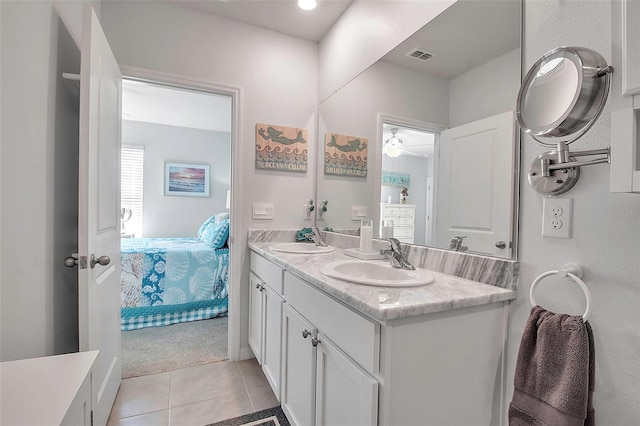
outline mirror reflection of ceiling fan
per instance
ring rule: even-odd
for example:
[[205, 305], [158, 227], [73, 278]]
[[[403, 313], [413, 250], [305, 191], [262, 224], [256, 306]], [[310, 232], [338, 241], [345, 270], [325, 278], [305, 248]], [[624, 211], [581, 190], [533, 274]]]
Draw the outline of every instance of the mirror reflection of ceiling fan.
[[433, 156], [434, 148], [435, 134], [419, 130], [409, 128], [395, 127], [385, 124], [383, 128], [383, 133], [385, 136], [383, 146], [383, 153], [389, 157], [396, 158], [401, 155], [406, 155], [418, 157], [426, 157]]

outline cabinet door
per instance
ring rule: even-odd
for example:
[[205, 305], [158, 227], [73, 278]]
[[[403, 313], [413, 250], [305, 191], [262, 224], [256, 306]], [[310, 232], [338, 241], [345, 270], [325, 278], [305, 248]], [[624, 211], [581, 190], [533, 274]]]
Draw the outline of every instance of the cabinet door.
[[263, 343], [262, 339], [263, 333], [263, 293], [264, 283], [254, 274], [250, 272], [250, 287], [249, 310], [250, 314], [249, 325], [249, 331], [248, 342], [259, 364], [262, 364]]
[[263, 337], [262, 368], [268, 381], [270, 384], [278, 401], [282, 400], [280, 396], [281, 348], [282, 318], [283, 298], [267, 285], [263, 292], [263, 303], [264, 332]]
[[339, 350], [336, 346], [323, 335], [319, 334], [317, 348], [316, 421], [316, 426], [369, 425], [376, 425], [378, 408], [378, 382]]
[[310, 323], [289, 305], [285, 303], [283, 322], [283, 343], [282, 347], [283, 357], [282, 386], [281, 405], [288, 418], [293, 425], [306, 426], [313, 426], [314, 422], [315, 388], [315, 371], [316, 349], [312, 344], [312, 338], [316, 337], [317, 331]]

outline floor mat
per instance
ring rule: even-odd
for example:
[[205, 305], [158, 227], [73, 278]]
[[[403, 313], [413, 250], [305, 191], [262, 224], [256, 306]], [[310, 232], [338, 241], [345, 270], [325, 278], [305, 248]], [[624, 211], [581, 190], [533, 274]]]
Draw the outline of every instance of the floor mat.
[[211, 424], [206, 426], [291, 426], [280, 406], [275, 407], [264, 410], [246, 415]]

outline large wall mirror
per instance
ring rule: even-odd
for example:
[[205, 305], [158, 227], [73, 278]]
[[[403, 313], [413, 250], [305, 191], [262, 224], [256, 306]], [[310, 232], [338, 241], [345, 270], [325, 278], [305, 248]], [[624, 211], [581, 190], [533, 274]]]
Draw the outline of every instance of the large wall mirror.
[[[519, 145], [519, 134], [515, 125], [515, 104], [521, 80], [521, 1], [461, 1], [454, 4], [322, 103], [318, 115], [318, 163], [316, 196], [318, 203], [327, 200], [327, 211], [316, 217], [317, 228], [357, 234], [361, 219], [373, 219], [375, 234], [382, 236], [382, 223], [392, 226], [393, 235], [403, 242], [504, 258], [515, 258]], [[362, 159], [367, 156], [366, 173]]]

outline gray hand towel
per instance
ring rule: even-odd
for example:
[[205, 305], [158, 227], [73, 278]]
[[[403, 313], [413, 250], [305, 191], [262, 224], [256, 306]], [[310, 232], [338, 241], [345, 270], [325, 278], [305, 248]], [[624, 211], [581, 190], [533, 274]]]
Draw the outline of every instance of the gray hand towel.
[[550, 312], [538, 306], [534, 306], [525, 327], [518, 355], [514, 380], [514, 394], [509, 409], [509, 426], [594, 426], [594, 415], [592, 403], [594, 385], [595, 367], [593, 336], [591, 326], [583, 321], [582, 317]]

